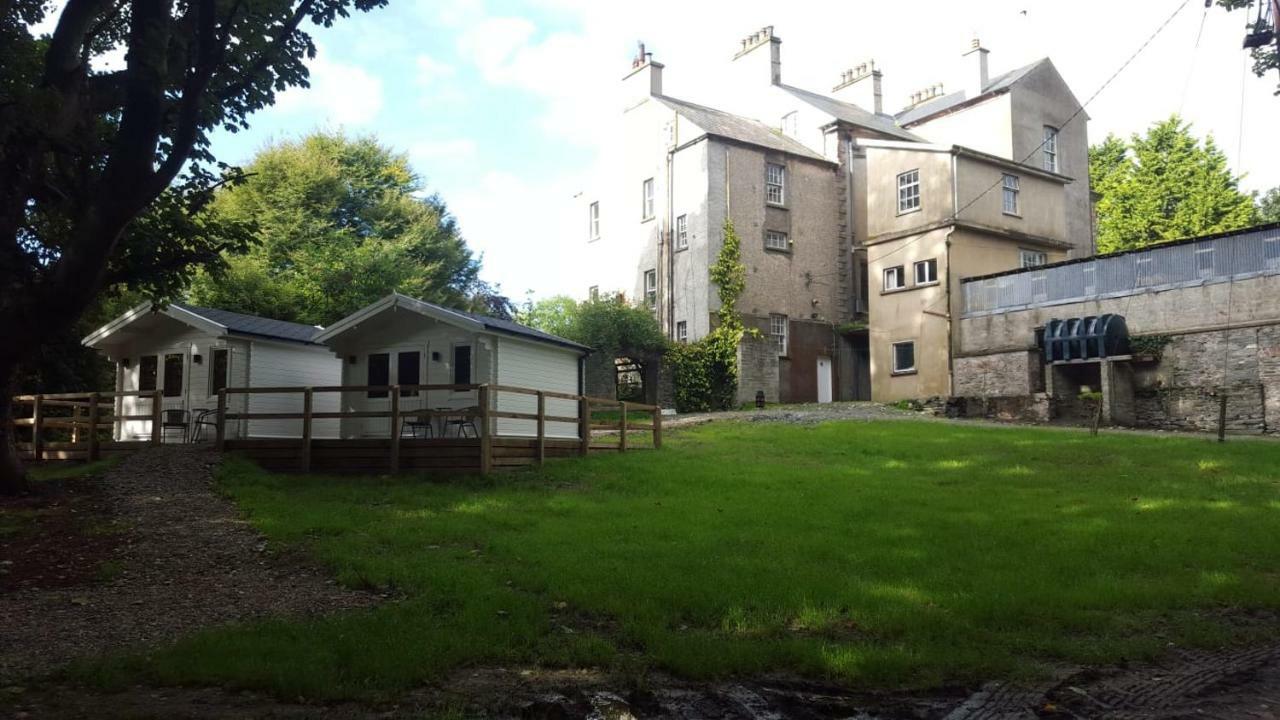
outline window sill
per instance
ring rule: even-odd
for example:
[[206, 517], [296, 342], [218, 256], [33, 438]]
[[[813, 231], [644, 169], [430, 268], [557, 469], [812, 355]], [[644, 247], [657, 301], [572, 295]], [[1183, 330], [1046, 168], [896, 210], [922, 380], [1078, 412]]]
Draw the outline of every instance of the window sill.
[[590, 238], [588, 239], [588, 243], [592, 243], [597, 242], [602, 238], [599, 237], [593, 237], [595, 238]]
[[918, 207], [908, 210], [903, 211], [899, 210], [895, 215], [899, 217], [916, 213], [922, 211], [922, 206], [918, 206]]
[[916, 283], [911, 287], [916, 288], [920, 288], [931, 287], [940, 285], [940, 281], [936, 280], [927, 282], [920, 283]]
[[909, 291], [914, 288], [910, 286], [905, 286], [900, 288], [887, 289], [880, 291], [880, 295], [888, 295], [901, 293]]
[[914, 367], [913, 369], [892, 371], [891, 373], [891, 377], [906, 376], [912, 375], [916, 375], [918, 371]]
[[690, 247], [686, 244], [687, 245], [673, 247], [673, 252], [677, 253], [687, 251]]
[[769, 208], [773, 208], [783, 210], [789, 210], [788, 204], [783, 203], [779, 203], [766, 201], [765, 206]]
[[1002, 211], [1002, 214], [1006, 216], [1015, 218], [1022, 219], [1022, 217], [1019, 213], [1006, 211]]
[[646, 217], [642, 217], [640, 220], [641, 224], [650, 222], [654, 220], [656, 216], [650, 216]]
[[763, 248], [766, 253], [770, 253], [784, 255], [791, 255], [793, 251], [789, 248], [784, 249], [782, 248], [775, 248], [766, 246]]

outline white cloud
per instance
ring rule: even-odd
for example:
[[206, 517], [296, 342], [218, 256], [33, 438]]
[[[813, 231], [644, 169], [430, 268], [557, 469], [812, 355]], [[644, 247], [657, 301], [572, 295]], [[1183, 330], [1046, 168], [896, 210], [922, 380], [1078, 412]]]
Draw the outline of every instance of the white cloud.
[[417, 68], [417, 79], [420, 85], [431, 85], [440, 80], [450, 78], [456, 75], [456, 69], [451, 65], [424, 54], [419, 54], [414, 61]]
[[537, 27], [528, 19], [508, 17], [492, 17], [475, 23], [462, 33], [458, 40], [458, 51], [461, 56], [477, 65], [487, 80], [496, 84], [508, 84], [512, 55], [524, 48]]
[[335, 124], [345, 126], [359, 126], [371, 124], [378, 116], [383, 106], [382, 80], [361, 67], [329, 60], [321, 47], [316, 56], [309, 64], [311, 88], [289, 88], [277, 98], [276, 109], [285, 114], [304, 114], [314, 116], [316, 124]]
[[469, 138], [456, 138], [450, 139], [429, 140], [416, 142], [409, 147], [408, 153], [415, 166], [421, 170], [427, 170], [432, 161], [469, 159], [475, 156], [477, 149], [477, 143]]

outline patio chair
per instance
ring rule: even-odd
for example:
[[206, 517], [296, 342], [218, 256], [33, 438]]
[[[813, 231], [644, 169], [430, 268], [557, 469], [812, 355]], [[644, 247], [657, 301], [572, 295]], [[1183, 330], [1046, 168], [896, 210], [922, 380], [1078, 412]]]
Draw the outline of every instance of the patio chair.
[[405, 416], [402, 420], [400, 431], [400, 436], [404, 437], [406, 429], [410, 432], [410, 436], [415, 439], [425, 439], [434, 437], [434, 432], [430, 418], [422, 416]]
[[478, 412], [478, 407], [459, 408], [458, 413], [468, 415], [467, 417], [449, 418], [445, 420], [442, 433], [442, 437], [448, 437], [450, 429], [453, 429], [455, 437], [462, 438], [468, 437], [466, 430], [469, 428], [471, 433], [470, 438], [478, 438], [479, 434], [472, 415]]
[[216, 437], [216, 417], [217, 413], [216, 409], [206, 409], [199, 408], [192, 410], [195, 414], [192, 424], [191, 436], [189, 440], [190, 443], [197, 443], [204, 439], [204, 432], [203, 428], [206, 426], [213, 428], [213, 432]]
[[190, 424], [188, 412], [184, 409], [164, 409], [162, 414], [161, 435], [161, 439], [162, 443], [170, 432], [175, 430], [181, 433], [183, 443], [186, 443], [189, 437], [190, 428]]

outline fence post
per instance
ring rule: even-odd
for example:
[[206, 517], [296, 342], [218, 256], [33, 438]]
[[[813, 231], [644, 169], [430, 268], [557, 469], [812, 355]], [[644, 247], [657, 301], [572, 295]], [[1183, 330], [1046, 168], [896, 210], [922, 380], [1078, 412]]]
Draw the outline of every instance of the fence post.
[[1225, 442], [1226, 419], [1228, 402], [1227, 391], [1227, 387], [1220, 388], [1221, 393], [1219, 406], [1218, 429], [1218, 442]]
[[158, 389], [153, 392], [152, 425], [152, 445], [157, 446], [162, 445], [162, 427], [163, 409], [162, 405], [163, 391]]
[[627, 451], [627, 403], [624, 401], [619, 403], [620, 407], [619, 429], [620, 435], [619, 444], [618, 448], [621, 453]]
[[543, 391], [537, 391], [537, 431], [536, 454], [536, 461], [538, 465], [542, 465], [545, 460], [545, 395]]
[[88, 415], [88, 442], [87, 459], [90, 461], [95, 461], [99, 459], [100, 450], [99, 449], [98, 430], [99, 406], [100, 398], [99, 393], [94, 392], [90, 396], [90, 405]]
[[303, 422], [302, 433], [301, 466], [302, 472], [309, 472], [311, 465], [312, 411], [313, 392], [311, 387], [306, 387], [304, 391], [303, 404]]
[[81, 418], [81, 408], [78, 406], [73, 406], [72, 413], [71, 442], [76, 445], [79, 441], [79, 422]]
[[490, 422], [490, 387], [487, 383], [479, 387], [478, 394], [480, 418], [481, 422], [480, 445], [480, 474], [485, 475], [490, 474], [492, 467], [492, 442]]
[[216, 426], [215, 446], [218, 452], [224, 451], [226, 438], [226, 425], [227, 393], [225, 387], [218, 390], [218, 402], [216, 420]]
[[43, 395], [36, 395], [33, 404], [33, 419], [32, 444], [33, 458], [37, 463], [43, 459], [43, 414], [42, 409]]
[[401, 421], [399, 399], [399, 385], [392, 385], [390, 389], [390, 410], [391, 414], [390, 421], [390, 472], [394, 474], [400, 471], [400, 429]]
[[655, 406], [652, 412], [652, 421], [653, 445], [654, 449], [661, 449], [662, 443], [662, 415], [661, 408]]
[[590, 402], [585, 396], [579, 398], [579, 428], [580, 444], [579, 453], [582, 457], [588, 455], [591, 441], [591, 430], [590, 421], [591, 417]]

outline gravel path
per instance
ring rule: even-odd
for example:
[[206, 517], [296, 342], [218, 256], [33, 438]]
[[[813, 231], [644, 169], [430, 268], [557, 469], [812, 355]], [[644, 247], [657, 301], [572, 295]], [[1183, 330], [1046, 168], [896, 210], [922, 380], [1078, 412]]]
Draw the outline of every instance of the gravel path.
[[93, 480], [109, 517], [101, 520], [119, 524], [109, 557], [114, 577], [105, 583], [60, 587], [33, 587], [0, 593], [0, 684], [43, 673], [78, 657], [171, 640], [201, 628], [267, 614], [317, 614], [370, 605], [378, 600], [375, 596], [342, 589], [318, 569], [266, 554], [266, 542], [239, 514], [233, 504], [213, 491], [212, 472], [218, 462], [216, 452], [198, 447], [174, 445], [137, 453]]

